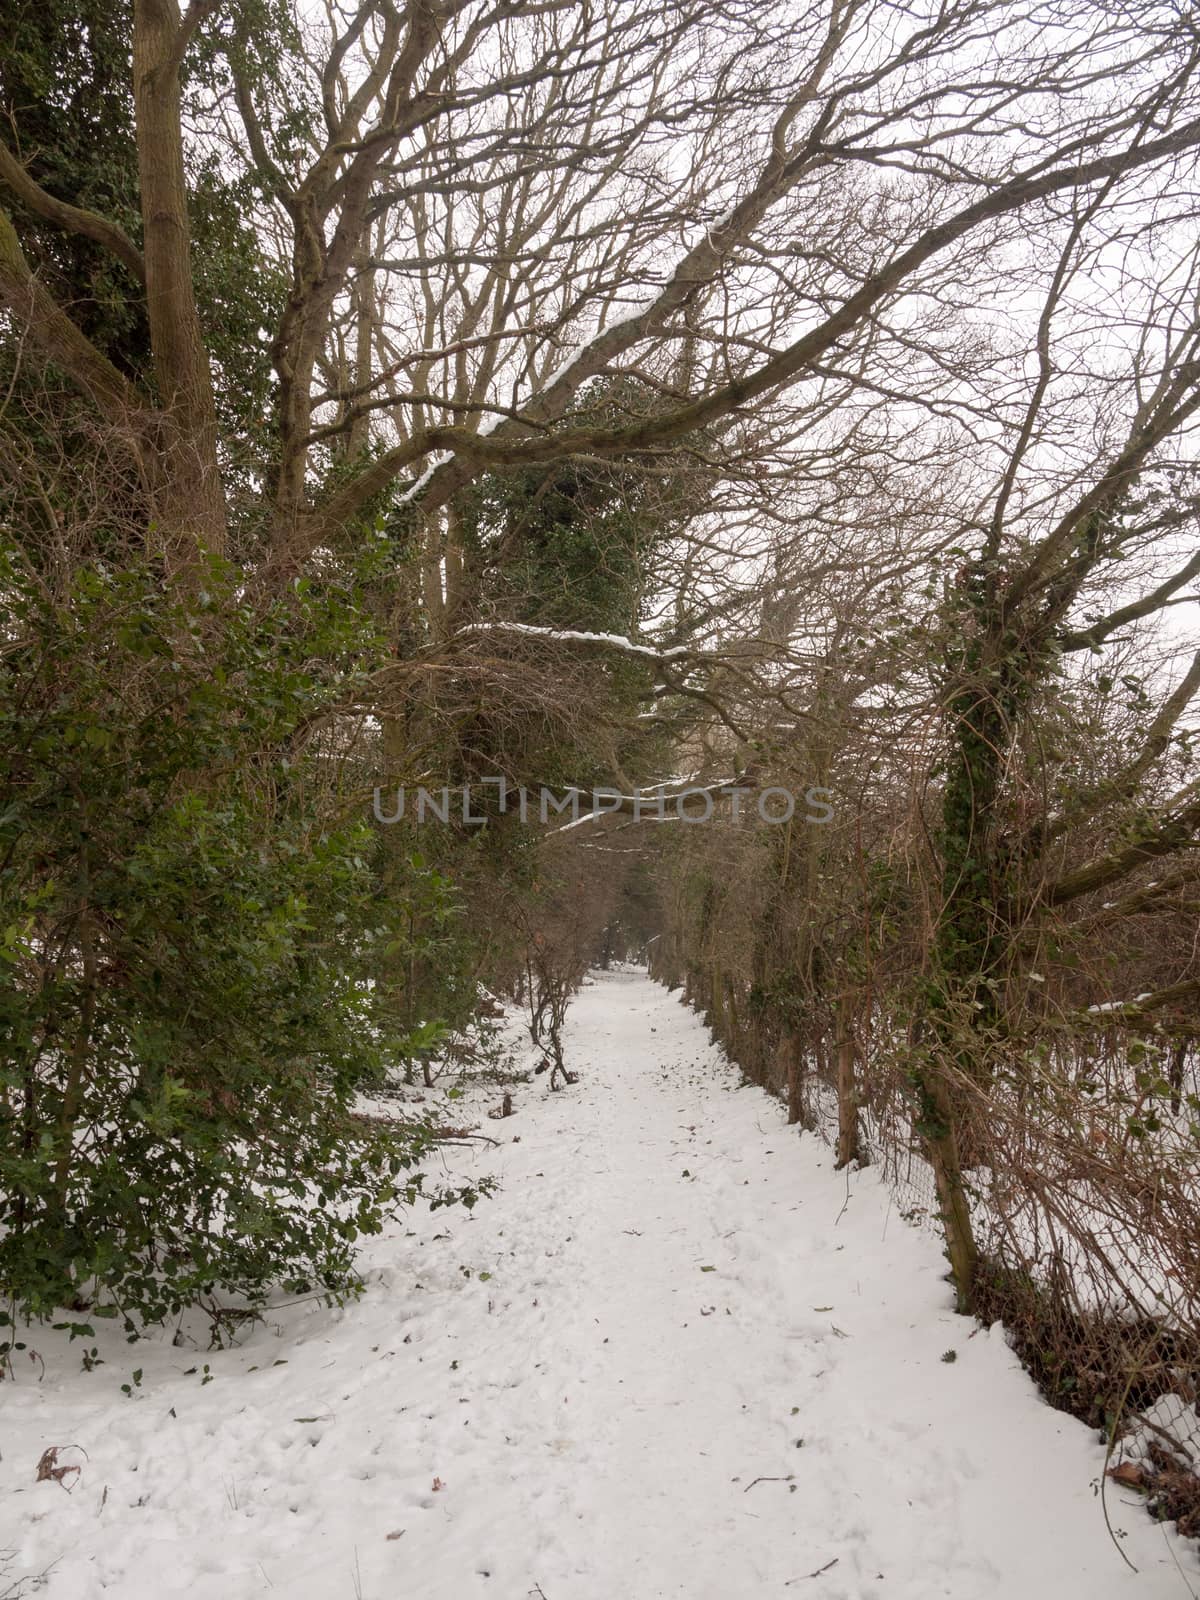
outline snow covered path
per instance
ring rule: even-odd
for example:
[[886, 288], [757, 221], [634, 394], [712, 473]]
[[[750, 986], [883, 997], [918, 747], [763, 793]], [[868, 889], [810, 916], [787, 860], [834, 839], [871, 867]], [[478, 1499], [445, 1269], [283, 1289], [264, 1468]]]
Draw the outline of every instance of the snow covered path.
[[[47, 1569], [50, 1600], [107, 1595], [232, 1600], [278, 1593], [293, 1600], [743, 1600], [792, 1595], [819, 1600], [1153, 1599], [1186, 1594], [1177, 1558], [1196, 1588], [1195, 1558], [1111, 1489], [1108, 1499], [1136, 1577], [1108, 1542], [1093, 1487], [1104, 1459], [1092, 1433], [1040, 1403], [996, 1329], [987, 1334], [952, 1313], [937, 1243], [899, 1221], [873, 1174], [833, 1175], [827, 1149], [783, 1124], [781, 1108], [720, 1063], [697, 1019], [642, 975], [599, 974], [573, 1006], [568, 1053], [579, 1085], [550, 1097], [541, 1078], [516, 1093], [519, 1115], [499, 1125], [501, 1149], [449, 1154], [454, 1170], [496, 1171], [503, 1191], [477, 1208], [411, 1217], [371, 1245], [372, 1286], [362, 1302], [339, 1311], [312, 1304], [283, 1311], [236, 1350], [208, 1353], [111, 1340], [96, 1373], [78, 1373], [79, 1351], [33, 1335], [49, 1369], [40, 1385], [32, 1371], [0, 1394], [0, 1549], [12, 1551], [7, 1580]], [[33, 1479], [47, 1445], [85, 1449], [74, 1489]], [[118, 1392], [136, 1365], [144, 1375], [131, 1399]]]

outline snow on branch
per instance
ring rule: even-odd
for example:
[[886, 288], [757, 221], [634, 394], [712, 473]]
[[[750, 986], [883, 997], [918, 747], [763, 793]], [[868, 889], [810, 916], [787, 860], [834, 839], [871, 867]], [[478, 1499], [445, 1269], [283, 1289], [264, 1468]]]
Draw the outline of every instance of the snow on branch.
[[695, 653], [687, 646], [675, 646], [665, 650], [635, 643], [625, 636], [609, 633], [555, 628], [511, 622], [499, 621], [469, 624], [458, 630], [460, 635], [499, 632], [544, 638], [548, 640], [602, 645], [655, 661], [679, 659]]
[[[570, 831], [584, 824], [614, 814], [632, 814], [636, 822], [653, 821], [657, 822], [681, 820], [683, 804], [695, 798], [707, 799], [710, 809], [713, 797], [732, 792], [742, 794], [750, 792], [750, 785], [739, 785], [735, 777], [668, 792], [666, 785], [670, 780], [630, 795], [607, 789], [594, 791], [592, 808], [551, 831], [552, 836]], [[676, 806], [675, 816], [665, 815], [665, 808], [668, 804]]]

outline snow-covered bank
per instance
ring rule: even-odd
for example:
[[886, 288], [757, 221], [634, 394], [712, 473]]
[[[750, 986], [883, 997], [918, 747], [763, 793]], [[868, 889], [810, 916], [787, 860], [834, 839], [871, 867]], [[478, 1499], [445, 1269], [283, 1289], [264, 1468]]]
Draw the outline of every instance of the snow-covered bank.
[[[1043, 1405], [1001, 1337], [954, 1316], [937, 1243], [900, 1222], [875, 1174], [833, 1175], [827, 1148], [783, 1125], [781, 1109], [718, 1060], [699, 1021], [643, 975], [599, 974], [573, 1005], [567, 1049], [580, 1083], [552, 1097], [540, 1079], [515, 1091], [518, 1116], [483, 1125], [502, 1145], [446, 1152], [454, 1174], [496, 1172], [502, 1192], [476, 1209], [411, 1215], [371, 1245], [369, 1296], [340, 1312], [314, 1303], [282, 1311], [233, 1350], [208, 1352], [108, 1339], [98, 1371], [79, 1373], [80, 1349], [33, 1334], [48, 1369], [40, 1384], [34, 1364], [0, 1393], [0, 1550], [11, 1550], [7, 1579], [47, 1570], [50, 1600], [107, 1595], [233, 1600], [273, 1593], [311, 1600], [745, 1600], [793, 1594], [824, 1600], [1154, 1599], [1187, 1593], [1177, 1560], [1198, 1587], [1194, 1556], [1111, 1487], [1108, 1502], [1136, 1576], [1108, 1542], [1093, 1489], [1104, 1459], [1092, 1433]], [[52, 1445], [82, 1472], [35, 1483], [37, 1460]]]

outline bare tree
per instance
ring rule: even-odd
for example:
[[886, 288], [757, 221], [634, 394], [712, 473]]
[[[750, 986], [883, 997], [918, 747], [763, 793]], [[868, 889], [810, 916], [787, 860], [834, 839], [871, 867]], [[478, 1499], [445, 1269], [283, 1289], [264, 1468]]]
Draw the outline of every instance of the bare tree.
[[[0, 255], [0, 296], [33, 344], [131, 429], [161, 537], [185, 566], [188, 546], [220, 547], [225, 519], [209, 366], [195, 311], [187, 218], [183, 103], [192, 140], [214, 149], [262, 195], [262, 232], [287, 254], [292, 288], [270, 337], [277, 382], [269, 428], [276, 442], [265, 534], [254, 560], [260, 582], [274, 586], [350, 535], [375, 501], [400, 482], [431, 543], [427, 604], [452, 596], [457, 566], [452, 511], [456, 493], [479, 472], [563, 457], [656, 449], [716, 427], [723, 466], [750, 471], [833, 426], [847, 399], [937, 373], [940, 341], [915, 327], [910, 292], [949, 306], [1016, 235], [1062, 202], [1114, 204], [1149, 173], [1162, 185], [1197, 146], [1193, 41], [1186, 22], [1154, 4], [1125, 9], [1098, 35], [1090, 6], [1064, 10], [1050, 35], [1034, 10], [980, 1], [899, 12], [860, 0], [804, 13], [759, 0], [662, 6], [400, 5], [374, 0], [269, 29], [258, 12], [137, 0], [131, 32], [144, 233], [140, 250], [110, 223], [40, 191], [21, 164], [19, 125], [1, 175], [28, 205], [112, 248], [150, 311], [156, 394], [135, 392], [42, 291], [7, 232]], [[591, 378], [631, 370], [662, 386], [664, 406], [619, 426], [555, 427]], [[858, 376], [870, 349], [873, 378]]]

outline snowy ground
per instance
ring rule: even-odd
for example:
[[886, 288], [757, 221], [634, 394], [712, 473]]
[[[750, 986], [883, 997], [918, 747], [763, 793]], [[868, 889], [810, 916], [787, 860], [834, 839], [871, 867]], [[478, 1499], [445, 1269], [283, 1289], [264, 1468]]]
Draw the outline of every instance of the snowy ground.
[[[1104, 1457], [1091, 1432], [1043, 1405], [1001, 1338], [953, 1315], [937, 1243], [901, 1222], [873, 1174], [835, 1175], [825, 1146], [784, 1126], [779, 1107], [720, 1063], [697, 1019], [640, 974], [598, 975], [573, 1006], [568, 1051], [579, 1085], [551, 1097], [542, 1078], [516, 1091], [517, 1116], [484, 1126], [503, 1146], [448, 1153], [454, 1171], [496, 1172], [503, 1190], [476, 1210], [412, 1215], [371, 1246], [368, 1297], [340, 1311], [312, 1303], [276, 1314], [233, 1351], [186, 1351], [164, 1341], [105, 1345], [106, 1365], [83, 1375], [78, 1350], [35, 1332], [47, 1375], [32, 1367], [0, 1394], [0, 1585], [43, 1571], [50, 1600], [107, 1595], [232, 1600], [275, 1593], [297, 1600], [745, 1600], [793, 1594], [815, 1600], [1153, 1599], [1200, 1589], [1194, 1554], [1147, 1519], [1132, 1495], [1110, 1487], [1108, 1503], [1136, 1576], [1108, 1541], [1094, 1488]], [[66, 1483], [33, 1481], [43, 1450], [82, 1466]], [[130, 1399], [119, 1392], [135, 1366], [144, 1376]]]

